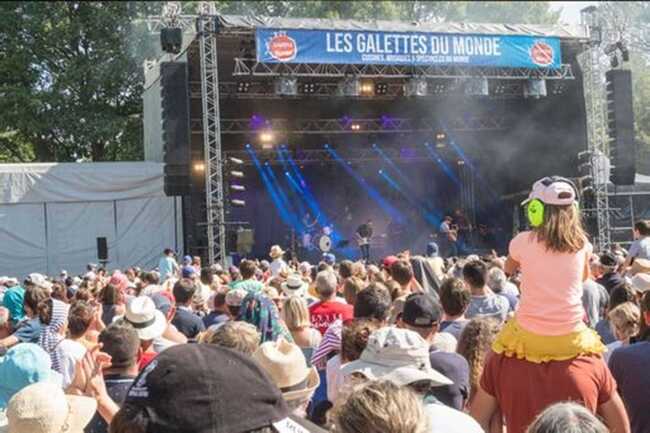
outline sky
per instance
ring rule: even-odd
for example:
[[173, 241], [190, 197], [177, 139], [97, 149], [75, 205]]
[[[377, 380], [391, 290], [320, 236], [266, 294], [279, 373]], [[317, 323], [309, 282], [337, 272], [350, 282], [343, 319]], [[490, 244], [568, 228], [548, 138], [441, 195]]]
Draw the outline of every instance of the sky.
[[580, 24], [580, 10], [588, 6], [598, 3], [594, 1], [552, 1], [550, 6], [552, 10], [557, 10], [561, 8], [562, 12], [560, 19], [560, 21], [569, 24]]

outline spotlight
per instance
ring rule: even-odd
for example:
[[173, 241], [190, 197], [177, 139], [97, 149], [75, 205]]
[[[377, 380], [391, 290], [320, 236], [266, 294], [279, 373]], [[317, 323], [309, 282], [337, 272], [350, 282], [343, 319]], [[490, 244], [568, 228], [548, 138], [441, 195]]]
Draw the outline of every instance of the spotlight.
[[[228, 161], [234, 164], [239, 165], [243, 165], [244, 163], [245, 162], [241, 159], [233, 157], [228, 157]], [[250, 147], [250, 145], [247, 145], [247, 147]]]
[[250, 89], [251, 83], [249, 82], [244, 81], [240, 81], [237, 85], [237, 92], [240, 93], [248, 93]]
[[316, 84], [312, 82], [307, 82], [309, 83], [303, 83], [301, 86], [301, 90], [303, 94], [312, 94], [316, 93]]
[[231, 184], [230, 187], [231, 191], [236, 192], [245, 192], [246, 190], [245, 186], [238, 184]]
[[447, 145], [447, 134], [443, 131], [439, 131], [435, 132], [435, 145], [437, 149], [445, 148]]
[[356, 122], [352, 122], [350, 125], [350, 130], [355, 131], [359, 131], [361, 130], [361, 126], [360, 124]]
[[232, 199], [231, 201], [230, 199], [230, 204], [234, 207], [245, 207], [246, 203], [244, 200], [236, 199]]
[[204, 172], [205, 170], [205, 164], [202, 162], [197, 162], [193, 164], [193, 170], [198, 173], [200, 172]]
[[457, 163], [458, 166], [463, 166], [465, 165], [465, 161], [463, 160], [458, 160]]
[[273, 141], [274, 137], [273, 133], [270, 131], [263, 131], [259, 134], [259, 138], [262, 143], [269, 143]]
[[363, 96], [373, 96], [374, 94], [375, 87], [371, 81], [362, 81], [361, 83], [360, 90], [360, 94]]
[[427, 95], [428, 88], [428, 84], [425, 78], [421, 77], [412, 77], [405, 83], [404, 88], [404, 95], [408, 97], [412, 97], [414, 96], [419, 97]]
[[329, 149], [330, 145], [329, 147], [329, 144], [324, 144], [324, 148]]
[[249, 143], [248, 142], [245, 146], [246, 149], [250, 149], [251, 148], [251, 144]]
[[244, 173], [243, 171], [235, 170], [231, 170], [229, 173], [230, 177], [239, 179], [244, 178]]
[[361, 81], [356, 77], [346, 77], [340, 82], [339, 82], [337, 91], [340, 96], [359, 96], [361, 87]]
[[446, 92], [446, 86], [444, 83], [438, 82], [439, 83], [435, 83], [431, 88], [431, 92], [434, 94], [441, 94]]
[[388, 92], [388, 84], [386, 83], [381, 82], [375, 84], [375, 94], [380, 95], [386, 95]]
[[275, 90], [276, 95], [287, 96], [294, 96], [298, 94], [298, 86], [297, 77], [283, 76], [276, 79], [274, 84]]
[[527, 98], [531, 97], [534, 98], [546, 97], [547, 93], [546, 80], [542, 79], [527, 79], [524, 84], [524, 97]]
[[380, 175], [383, 174], [383, 170], [381, 169], [379, 170], [378, 171], [378, 172]]

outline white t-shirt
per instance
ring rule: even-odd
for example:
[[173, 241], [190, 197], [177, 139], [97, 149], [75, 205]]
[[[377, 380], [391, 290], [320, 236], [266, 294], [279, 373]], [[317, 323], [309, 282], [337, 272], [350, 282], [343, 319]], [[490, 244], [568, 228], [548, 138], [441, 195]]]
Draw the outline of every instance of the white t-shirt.
[[61, 359], [61, 364], [63, 380], [63, 387], [66, 388], [71, 384], [74, 378], [76, 363], [81, 360], [87, 351], [85, 347], [80, 343], [69, 339], [65, 339], [59, 343], [56, 350], [59, 352]]
[[273, 277], [275, 277], [279, 275], [281, 271], [288, 268], [288, 266], [284, 260], [280, 259], [274, 259], [270, 265], [270, 270]]
[[484, 431], [478, 423], [471, 416], [442, 404], [427, 404], [425, 407], [425, 412], [428, 416], [430, 429], [430, 433], [484, 433]]

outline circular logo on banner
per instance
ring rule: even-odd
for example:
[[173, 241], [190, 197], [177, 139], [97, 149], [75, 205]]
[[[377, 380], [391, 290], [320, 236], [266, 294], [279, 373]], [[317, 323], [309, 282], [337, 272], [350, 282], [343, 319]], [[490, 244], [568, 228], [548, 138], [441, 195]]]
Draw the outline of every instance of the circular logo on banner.
[[294, 39], [284, 34], [275, 34], [267, 43], [267, 48], [270, 55], [275, 59], [282, 62], [293, 60], [296, 56], [297, 52], [297, 45]]
[[530, 55], [533, 62], [538, 65], [543, 66], [547, 66], [553, 64], [554, 51], [552, 47], [548, 44], [546, 42], [538, 41], [532, 47], [530, 51]]

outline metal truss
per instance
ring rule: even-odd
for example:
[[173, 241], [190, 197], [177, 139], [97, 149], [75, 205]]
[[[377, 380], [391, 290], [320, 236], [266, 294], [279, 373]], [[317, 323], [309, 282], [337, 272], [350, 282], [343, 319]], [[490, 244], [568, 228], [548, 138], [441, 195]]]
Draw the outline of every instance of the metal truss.
[[601, 251], [609, 247], [611, 243], [611, 233], [608, 192], [607, 187], [609, 179], [609, 173], [603, 174], [602, 166], [603, 155], [607, 157], [609, 153], [606, 137], [607, 124], [605, 117], [605, 99], [604, 76], [600, 62], [601, 50], [597, 43], [593, 43], [589, 49], [579, 55], [579, 61], [582, 67], [587, 127], [587, 149], [590, 154], [590, 174], [593, 180], [594, 190], [594, 207], [592, 211], [596, 214], [597, 232], [594, 241], [594, 245], [597, 251]]
[[198, 19], [201, 78], [202, 110], [202, 125], [205, 163], [206, 198], [208, 259], [210, 265], [219, 262], [226, 267], [226, 233], [224, 192], [223, 187], [223, 168], [221, 138], [217, 45], [217, 31], [215, 22], [209, 8]]
[[531, 78], [553, 80], [575, 78], [570, 64], [564, 64], [558, 69], [550, 69], [482, 67], [468, 67], [453, 65], [366, 65], [332, 64], [270, 63], [260, 63], [253, 59], [236, 57], [235, 62], [233, 76], [241, 77], [246, 76], [269, 77], [288, 75], [299, 77], [320, 77], [339, 78], [349, 76], [355, 76], [363, 78], [409, 78], [415, 76], [429, 78], [481, 77], [495, 79], [527, 79]]
[[[435, 123], [426, 119], [417, 120], [406, 118], [399, 118], [383, 119], [379, 118], [365, 119], [307, 119], [285, 119], [276, 118], [268, 119], [263, 129], [278, 135], [289, 135], [350, 134], [392, 134], [415, 133], [433, 133]], [[492, 117], [464, 116], [446, 120], [446, 130], [459, 132], [482, 131], [496, 131], [508, 129], [512, 124], [512, 119], [507, 116], [492, 115]], [[260, 128], [253, 128], [248, 118], [240, 119], [221, 119], [221, 134], [255, 135], [260, 132]], [[194, 134], [205, 133], [202, 125], [203, 119], [192, 118], [191, 123], [191, 129]], [[353, 125], [357, 125], [359, 129], [353, 129]]]
[[474, 171], [467, 166], [463, 161], [460, 161], [458, 166], [460, 174], [460, 196], [461, 208], [463, 212], [468, 218], [472, 225], [474, 225], [476, 221], [476, 209], [475, 186], [475, 180]]

